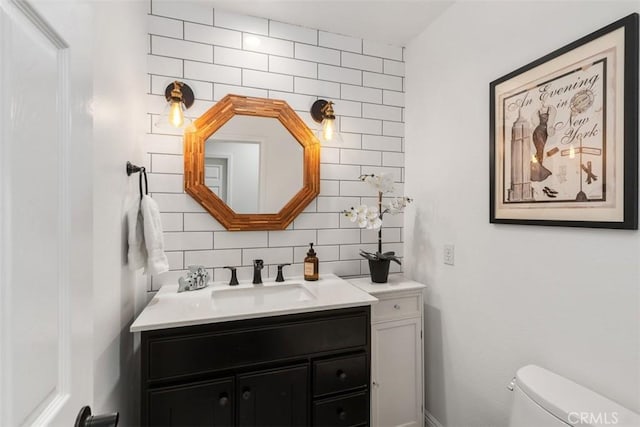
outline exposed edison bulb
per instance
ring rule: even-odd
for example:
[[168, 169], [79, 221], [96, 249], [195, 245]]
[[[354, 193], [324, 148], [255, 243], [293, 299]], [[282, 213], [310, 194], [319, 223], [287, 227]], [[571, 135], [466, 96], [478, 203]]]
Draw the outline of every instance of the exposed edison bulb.
[[342, 143], [342, 137], [336, 125], [336, 116], [333, 109], [333, 102], [320, 99], [314, 102], [311, 108], [311, 116], [316, 123], [320, 123], [320, 128], [314, 131], [314, 133], [320, 142], [330, 142], [334, 145]]
[[534, 163], [538, 163], [538, 160], [536, 156], [534, 155], [532, 155], [532, 157], [531, 162]]
[[571, 143], [569, 150], [569, 157], [570, 159], [574, 159], [575, 157], [575, 149], [573, 145]]
[[335, 120], [333, 119], [325, 119], [323, 120], [322, 129], [322, 133], [324, 140], [329, 141], [333, 139], [335, 131]]
[[168, 115], [168, 119], [170, 124], [175, 127], [181, 127], [184, 123], [184, 114], [183, 114], [181, 102], [177, 102], [173, 101], [175, 102], [171, 102], [170, 110]]

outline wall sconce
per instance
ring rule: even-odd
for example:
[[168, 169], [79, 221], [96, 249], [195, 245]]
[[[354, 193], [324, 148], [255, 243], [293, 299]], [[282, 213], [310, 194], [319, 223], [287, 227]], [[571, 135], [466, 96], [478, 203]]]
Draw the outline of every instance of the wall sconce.
[[340, 141], [341, 137], [335, 128], [335, 121], [336, 117], [333, 108], [334, 102], [320, 99], [313, 103], [310, 113], [314, 121], [322, 124], [322, 128], [320, 132], [320, 139], [326, 141]]
[[167, 101], [167, 104], [155, 126], [164, 126], [168, 124], [176, 128], [180, 128], [185, 124], [184, 111], [192, 106], [194, 102], [194, 94], [191, 88], [183, 82], [175, 81], [165, 88], [165, 97]]

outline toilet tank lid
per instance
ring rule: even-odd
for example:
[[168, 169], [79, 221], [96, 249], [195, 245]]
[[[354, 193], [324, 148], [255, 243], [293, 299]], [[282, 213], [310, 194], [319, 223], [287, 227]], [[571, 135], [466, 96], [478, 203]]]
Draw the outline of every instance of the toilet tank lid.
[[516, 381], [517, 386], [535, 402], [548, 411], [571, 426], [614, 427], [640, 427], [640, 416], [616, 403], [572, 381], [538, 366], [528, 365], [517, 370]]

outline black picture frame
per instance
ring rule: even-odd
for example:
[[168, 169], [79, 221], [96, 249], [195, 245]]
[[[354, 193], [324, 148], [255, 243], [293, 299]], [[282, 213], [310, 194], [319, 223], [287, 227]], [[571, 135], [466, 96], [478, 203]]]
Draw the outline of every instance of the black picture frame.
[[548, 54], [490, 83], [490, 223], [623, 229], [638, 229], [638, 14], [634, 13]]

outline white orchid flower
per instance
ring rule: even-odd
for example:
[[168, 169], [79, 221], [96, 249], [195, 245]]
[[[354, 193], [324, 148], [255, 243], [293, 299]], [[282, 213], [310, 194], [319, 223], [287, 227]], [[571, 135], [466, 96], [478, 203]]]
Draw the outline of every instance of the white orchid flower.
[[369, 213], [369, 207], [365, 205], [361, 205], [357, 207], [353, 207], [348, 210], [343, 211], [345, 215], [352, 222], [356, 222], [360, 228], [364, 228], [367, 225]]
[[346, 217], [352, 222], [357, 223], [360, 228], [374, 229], [381, 228], [382, 222], [378, 208], [374, 206], [370, 207], [365, 205], [359, 205], [361, 206], [351, 208], [343, 211]]
[[368, 206], [364, 205], [361, 205], [356, 208], [356, 220], [355, 220], [360, 228], [364, 227], [366, 224], [369, 210]]
[[380, 215], [379, 211], [377, 207], [369, 207], [369, 209], [366, 216], [366, 228], [369, 229], [374, 229], [379, 228], [382, 224], [382, 220], [380, 219]]
[[392, 176], [386, 173], [382, 173], [378, 174], [364, 175], [360, 178], [366, 182], [373, 186], [378, 192], [383, 193], [391, 193], [395, 191], [394, 182]]
[[354, 222], [358, 221], [361, 217], [366, 216], [367, 208], [367, 206], [363, 205], [356, 207], [351, 207], [350, 209], [343, 211], [343, 212], [348, 219], [352, 222]]
[[396, 197], [389, 202], [385, 206], [385, 212], [393, 215], [403, 212], [402, 211], [412, 200], [407, 197], [399, 197], [401, 198]]
[[349, 210], [345, 210], [344, 212], [346, 217], [352, 222], [355, 222], [357, 218], [357, 215], [354, 208], [350, 208]]
[[378, 205], [373, 207], [369, 207], [365, 205], [361, 205], [356, 208], [353, 207], [342, 212], [353, 222], [356, 222], [360, 228], [362, 228], [378, 230], [378, 247], [377, 252], [372, 253], [360, 250], [360, 254], [371, 261], [392, 260], [400, 265], [400, 260], [396, 257], [394, 252], [382, 252], [382, 232], [383, 217], [385, 213], [396, 214], [402, 212], [405, 207], [413, 200], [408, 197], [395, 197], [383, 204], [383, 193], [394, 193], [394, 182], [391, 175], [384, 173], [376, 174], [361, 175], [359, 179], [373, 186], [377, 191], [378, 201]]
[[382, 225], [382, 221], [377, 215], [376, 217], [368, 221], [366, 228], [369, 229], [379, 229]]
[[367, 214], [368, 218], [378, 217], [379, 215], [379, 211], [377, 207], [373, 206], [372, 207], [368, 207], [368, 209]]

